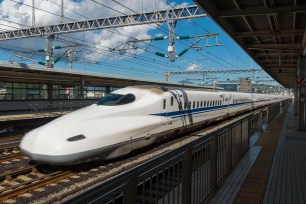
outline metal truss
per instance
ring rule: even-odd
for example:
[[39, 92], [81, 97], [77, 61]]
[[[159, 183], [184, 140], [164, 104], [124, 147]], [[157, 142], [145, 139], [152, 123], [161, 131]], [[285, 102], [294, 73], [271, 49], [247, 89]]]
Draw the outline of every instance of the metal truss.
[[[0, 40], [6, 40], [24, 38], [34, 37], [46, 35], [62, 34], [66, 33], [86, 31], [101, 29], [120, 27], [147, 24], [166, 22], [169, 14], [169, 10], [161, 10], [157, 11], [121, 16], [108, 17], [77, 22], [63, 23], [62, 24], [30, 28], [17, 30], [0, 32]], [[189, 6], [172, 9], [170, 10], [174, 12], [170, 12], [174, 20], [179, 20], [195, 18], [204, 17], [208, 16], [196, 5], [192, 5], [194, 6]]]
[[[217, 83], [220, 84], [237, 84], [241, 81], [237, 80], [220, 80], [222, 81], [218, 80]], [[276, 82], [276, 81], [272, 79], [270, 80], [257, 80], [253, 81], [256, 83], [265, 82]]]
[[247, 73], [264, 72], [264, 70], [256, 68], [250, 68], [252, 69], [247, 69], [231, 70], [233, 69], [225, 70], [219, 70], [201, 71], [186, 71], [170, 72], [166, 72], [166, 75], [176, 75], [193, 74], [202, 74], [200, 75], [212, 74], [227, 73], [234, 74]]

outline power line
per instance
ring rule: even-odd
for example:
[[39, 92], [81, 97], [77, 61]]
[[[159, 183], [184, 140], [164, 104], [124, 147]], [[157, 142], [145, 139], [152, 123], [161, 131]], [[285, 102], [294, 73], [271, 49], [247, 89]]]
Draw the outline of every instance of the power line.
[[[60, 16], [57, 14], [55, 14], [51, 12], [48, 12], [42, 9], [38, 9], [41, 10], [42, 10], [48, 13], [53, 14], [57, 16]], [[216, 61], [211, 59], [213, 61], [217, 63], [222, 65], [222, 64]], [[116, 11], [121, 13], [123, 13], [114, 9], [111, 9]], [[201, 55], [207, 57], [205, 55], [201, 54]], [[105, 6], [104, 3], [103, 6]], [[159, 30], [161, 29], [159, 28], [158, 28]], [[70, 19], [71, 19], [71, 18], [67, 18]], [[96, 2], [95, 0], [94, 2]], [[209, 54], [211, 54], [210, 52]], [[14, 2], [15, 2], [15, 1], [14, 0]], [[18, 3], [18, 2], [17, 1], [17, 3]], [[99, 3], [99, 2], [98, 1], [98, 3]], [[101, 3], [100, 2], [100, 4], [101, 4]], [[72, 19], [72, 20], [73, 20], [74, 19]], [[212, 55], [213, 55], [213, 54], [212, 53]], [[216, 57], [216, 56], [215, 55], [215, 57]], [[222, 59], [221, 58], [221, 60], [222, 60]], [[224, 61], [224, 60], [223, 59], [223, 61]], [[228, 62], [227, 61], [227, 63], [228, 63]]]

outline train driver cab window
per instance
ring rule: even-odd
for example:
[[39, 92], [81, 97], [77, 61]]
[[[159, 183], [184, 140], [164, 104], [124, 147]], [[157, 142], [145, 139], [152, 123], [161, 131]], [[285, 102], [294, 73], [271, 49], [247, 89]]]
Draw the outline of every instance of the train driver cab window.
[[174, 100], [173, 96], [171, 96], [171, 106], [173, 106], [173, 102]]
[[133, 94], [126, 94], [126, 95], [110, 93], [111, 94], [109, 94], [102, 98], [98, 101], [96, 103], [97, 105], [114, 106], [119, 105], [123, 105], [128, 104], [134, 102], [136, 98], [135, 97]]
[[163, 109], [166, 109], [166, 99], [163, 99]]

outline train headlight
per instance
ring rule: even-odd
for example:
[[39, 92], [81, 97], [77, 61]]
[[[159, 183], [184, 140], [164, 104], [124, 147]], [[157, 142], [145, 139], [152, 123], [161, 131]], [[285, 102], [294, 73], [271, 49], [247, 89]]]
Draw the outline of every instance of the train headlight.
[[77, 135], [69, 138], [66, 140], [71, 142], [81, 140], [87, 138], [83, 135], [81, 134], [79, 135]]

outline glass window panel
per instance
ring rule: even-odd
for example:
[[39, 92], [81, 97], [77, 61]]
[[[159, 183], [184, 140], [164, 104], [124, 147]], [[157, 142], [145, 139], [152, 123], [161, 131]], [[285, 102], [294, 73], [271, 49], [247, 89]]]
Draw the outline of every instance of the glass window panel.
[[27, 87], [25, 83], [13, 83], [13, 87], [16, 88], [26, 88]]
[[15, 100], [26, 100], [27, 98], [26, 99], [27, 95], [27, 90], [25, 89], [14, 89], [13, 94], [14, 101]]

